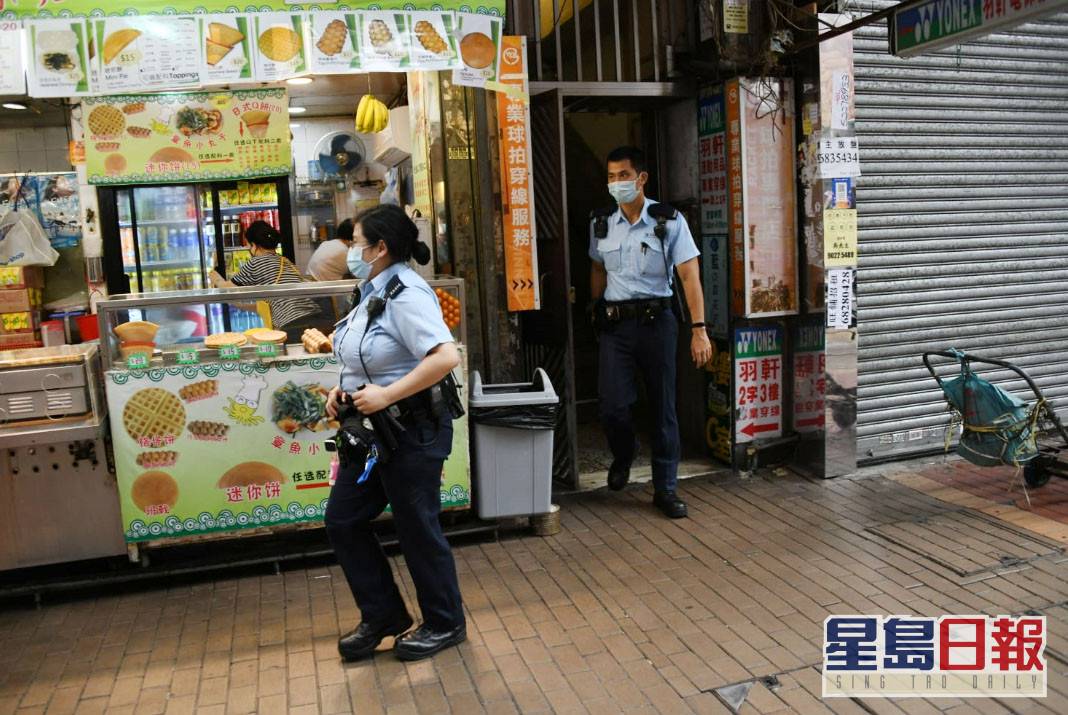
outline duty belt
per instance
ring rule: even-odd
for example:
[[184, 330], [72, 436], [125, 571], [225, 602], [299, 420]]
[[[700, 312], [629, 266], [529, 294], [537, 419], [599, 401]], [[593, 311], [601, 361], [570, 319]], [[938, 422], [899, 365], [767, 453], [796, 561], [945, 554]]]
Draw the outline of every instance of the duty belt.
[[635, 300], [618, 302], [606, 302], [604, 306], [605, 319], [611, 323], [634, 319], [644, 318], [650, 314], [671, 309], [671, 298], [656, 298], [652, 299]]

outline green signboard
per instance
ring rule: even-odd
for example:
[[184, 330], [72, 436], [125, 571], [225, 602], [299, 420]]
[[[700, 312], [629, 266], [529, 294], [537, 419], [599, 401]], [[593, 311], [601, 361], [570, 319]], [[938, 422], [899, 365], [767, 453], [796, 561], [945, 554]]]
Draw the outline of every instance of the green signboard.
[[962, 43], [998, 30], [1012, 27], [1035, 17], [1052, 13], [1068, 7], [1068, 0], [1004, 0], [996, 2], [980, 0], [923, 0], [894, 10], [890, 23], [891, 52], [897, 56], [908, 57]]

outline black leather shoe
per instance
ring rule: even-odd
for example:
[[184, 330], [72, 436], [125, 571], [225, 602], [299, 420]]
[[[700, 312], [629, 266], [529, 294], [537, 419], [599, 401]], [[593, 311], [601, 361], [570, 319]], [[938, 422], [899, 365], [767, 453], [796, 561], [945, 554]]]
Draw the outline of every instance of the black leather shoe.
[[685, 518], [688, 514], [686, 505], [677, 495], [675, 491], [655, 492], [653, 501], [654, 505], [666, 516], [673, 519]]
[[389, 636], [398, 636], [409, 630], [413, 624], [412, 618], [407, 613], [403, 613], [390, 620], [379, 624], [362, 623], [353, 631], [341, 637], [338, 642], [338, 649], [340, 654], [345, 661], [355, 661], [372, 655], [383, 639]]
[[416, 630], [397, 639], [393, 649], [399, 660], [412, 661], [427, 658], [447, 648], [458, 645], [466, 640], [466, 626], [462, 625], [447, 631], [434, 631], [424, 623]]
[[614, 460], [609, 468], [607, 479], [607, 484], [610, 489], [616, 491], [620, 491], [626, 486], [629, 481], [631, 464], [622, 462], [619, 460]]

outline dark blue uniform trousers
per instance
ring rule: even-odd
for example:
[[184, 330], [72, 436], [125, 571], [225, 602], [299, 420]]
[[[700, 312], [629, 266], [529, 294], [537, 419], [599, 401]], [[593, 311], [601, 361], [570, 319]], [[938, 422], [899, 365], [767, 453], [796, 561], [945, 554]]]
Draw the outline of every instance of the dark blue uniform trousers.
[[613, 458], [628, 464], [634, 459], [635, 434], [630, 407], [637, 401], [637, 374], [642, 374], [653, 418], [652, 447], [653, 484], [656, 491], [672, 491], [676, 490], [680, 443], [676, 405], [676, 352], [679, 324], [670, 310], [666, 310], [650, 323], [637, 319], [624, 320], [610, 325], [600, 334], [599, 377], [600, 417]]
[[464, 624], [464, 616], [454, 560], [439, 523], [441, 474], [444, 461], [451, 449], [453, 429], [448, 418], [439, 424], [424, 420], [409, 427], [400, 438], [400, 446], [387, 465], [377, 464], [364, 484], [356, 484], [359, 473], [352, 469], [341, 469], [331, 490], [325, 517], [326, 530], [361, 613], [363, 621], [376, 624], [392, 618], [406, 608], [388, 561], [370, 524], [390, 504], [397, 536], [415, 587], [424, 622], [437, 631], [449, 630]]

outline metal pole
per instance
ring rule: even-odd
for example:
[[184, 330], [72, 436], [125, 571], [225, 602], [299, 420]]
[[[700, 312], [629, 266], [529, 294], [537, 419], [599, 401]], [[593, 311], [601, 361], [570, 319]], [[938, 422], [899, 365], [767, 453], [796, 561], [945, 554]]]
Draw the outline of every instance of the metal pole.
[[601, 30], [599, 0], [594, 0], [594, 18], [596, 65], [596, 81], [603, 82], [602, 63]]

